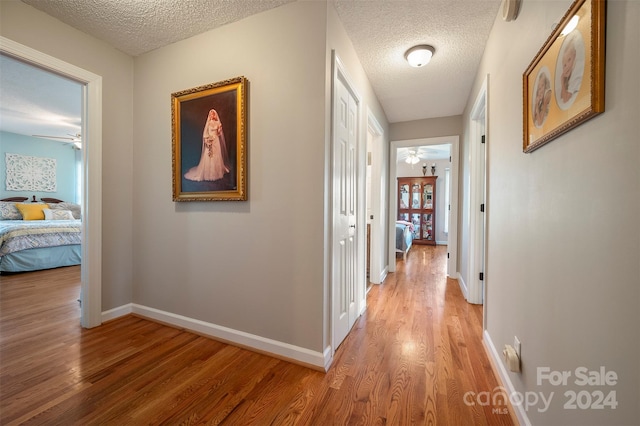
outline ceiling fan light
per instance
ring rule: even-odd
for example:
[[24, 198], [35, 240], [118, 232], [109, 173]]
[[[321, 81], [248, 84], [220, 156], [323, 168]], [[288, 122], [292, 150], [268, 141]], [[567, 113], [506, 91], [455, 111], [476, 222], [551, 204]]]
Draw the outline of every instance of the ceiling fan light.
[[409, 151], [407, 158], [406, 157], [405, 162], [411, 165], [413, 165], [417, 164], [420, 160], [420, 159], [415, 151]]
[[435, 51], [433, 47], [429, 45], [417, 45], [407, 50], [405, 54], [405, 58], [411, 67], [421, 67], [429, 63]]

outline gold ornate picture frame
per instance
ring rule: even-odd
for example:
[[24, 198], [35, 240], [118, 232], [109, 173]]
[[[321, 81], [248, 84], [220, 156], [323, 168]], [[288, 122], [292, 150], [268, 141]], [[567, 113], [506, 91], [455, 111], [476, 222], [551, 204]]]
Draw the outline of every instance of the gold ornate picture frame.
[[246, 101], [247, 81], [243, 76], [178, 92], [171, 94], [172, 120], [173, 201], [247, 201], [247, 134]]
[[523, 77], [523, 152], [529, 153], [604, 111], [605, 85], [605, 46], [606, 0], [576, 0], [571, 6], [526, 70]]

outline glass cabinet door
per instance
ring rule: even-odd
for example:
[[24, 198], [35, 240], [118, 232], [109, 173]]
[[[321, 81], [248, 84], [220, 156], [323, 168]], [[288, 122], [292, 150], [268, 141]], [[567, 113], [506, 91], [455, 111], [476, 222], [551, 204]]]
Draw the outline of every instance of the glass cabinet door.
[[413, 225], [413, 229], [412, 233], [414, 239], [419, 239], [421, 238], [420, 231], [421, 227], [420, 220], [420, 216], [422, 216], [418, 213], [414, 213], [412, 214], [411, 215], [411, 221]]
[[412, 184], [411, 197], [411, 208], [414, 209], [419, 209], [421, 204], [420, 200], [421, 194], [421, 185], [418, 183], [414, 183]]
[[408, 209], [409, 207], [409, 184], [402, 184], [400, 187], [400, 208], [403, 209]]
[[423, 209], [433, 209], [433, 185], [428, 183], [424, 185], [423, 190]]
[[428, 240], [433, 240], [433, 215], [430, 213], [426, 213], [428, 214], [423, 214], [422, 229], [422, 238]]

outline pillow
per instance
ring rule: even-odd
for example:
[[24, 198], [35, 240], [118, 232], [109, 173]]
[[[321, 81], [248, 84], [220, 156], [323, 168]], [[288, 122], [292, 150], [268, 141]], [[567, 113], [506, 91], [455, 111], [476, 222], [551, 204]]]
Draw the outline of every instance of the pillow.
[[22, 216], [20, 212], [16, 207], [16, 202], [0, 202], [0, 220], [22, 220]]
[[67, 202], [63, 202], [59, 203], [53, 203], [49, 205], [49, 208], [53, 210], [70, 210], [73, 215], [74, 219], [81, 219], [81, 206], [78, 204]]
[[43, 211], [45, 220], [74, 220], [74, 216], [70, 210], [66, 210], [56, 209], [45, 208]]
[[44, 215], [43, 210], [49, 207], [47, 204], [41, 204], [37, 203], [29, 204], [17, 203], [16, 207], [20, 212], [22, 216], [23, 220], [44, 220]]

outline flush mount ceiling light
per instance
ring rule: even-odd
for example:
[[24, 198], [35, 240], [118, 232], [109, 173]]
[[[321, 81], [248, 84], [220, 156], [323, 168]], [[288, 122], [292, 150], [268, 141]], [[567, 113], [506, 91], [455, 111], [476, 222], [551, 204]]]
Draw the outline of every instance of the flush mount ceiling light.
[[411, 48], [405, 52], [405, 58], [411, 67], [421, 67], [429, 63], [435, 51], [433, 47], [429, 45], [418, 45]]

